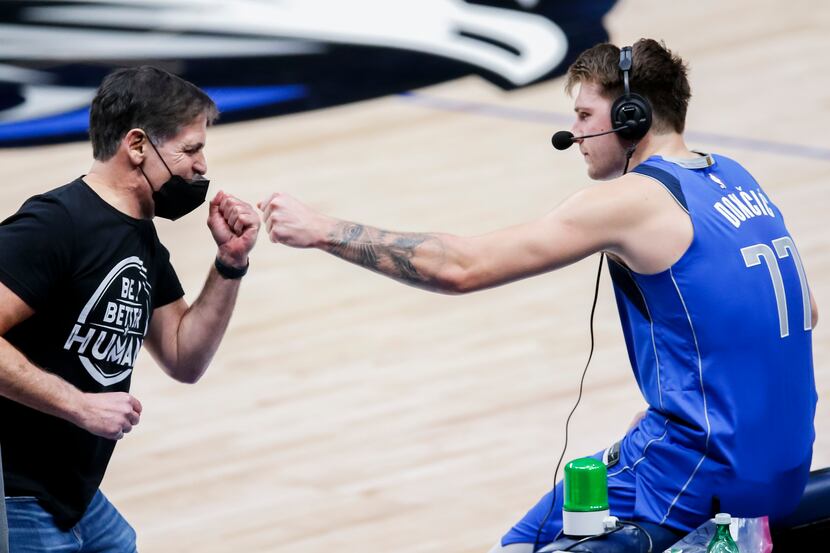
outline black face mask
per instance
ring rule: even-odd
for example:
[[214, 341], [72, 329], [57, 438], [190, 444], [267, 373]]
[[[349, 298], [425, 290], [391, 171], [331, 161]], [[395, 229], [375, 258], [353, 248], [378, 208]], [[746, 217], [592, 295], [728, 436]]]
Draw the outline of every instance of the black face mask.
[[[148, 138], [148, 141], [153, 148], [171, 176], [158, 190], [154, 191], [152, 196], [155, 204], [154, 215], [160, 217], [175, 220], [193, 211], [205, 202], [210, 180], [199, 178], [189, 181], [178, 175], [174, 175], [166, 164], [156, 148]], [[149, 181], [140, 166], [139, 167], [145, 177]]]

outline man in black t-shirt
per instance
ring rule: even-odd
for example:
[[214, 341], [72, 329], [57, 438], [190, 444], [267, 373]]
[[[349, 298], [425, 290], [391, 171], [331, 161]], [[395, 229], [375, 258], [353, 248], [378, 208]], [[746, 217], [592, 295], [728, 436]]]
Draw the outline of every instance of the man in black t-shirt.
[[90, 131], [94, 161], [89, 173], [61, 187], [33, 197], [0, 225], [0, 432], [11, 551], [20, 552], [54, 550], [82, 552], [136, 551], [135, 533], [98, 489], [115, 444], [140, 421], [141, 403], [129, 393], [131, 373], [141, 346], [146, 344], [154, 359], [173, 379], [195, 383], [206, 370], [224, 335], [259, 227], [259, 219], [251, 206], [220, 191], [209, 204], [208, 226], [219, 249], [199, 298], [189, 307], [165, 247], [160, 243], [152, 220], [154, 216], [176, 219], [203, 204], [207, 191], [205, 145], [206, 128], [218, 115], [214, 103], [194, 85], [156, 68], [145, 67], [118, 70], [105, 78], [90, 108]]

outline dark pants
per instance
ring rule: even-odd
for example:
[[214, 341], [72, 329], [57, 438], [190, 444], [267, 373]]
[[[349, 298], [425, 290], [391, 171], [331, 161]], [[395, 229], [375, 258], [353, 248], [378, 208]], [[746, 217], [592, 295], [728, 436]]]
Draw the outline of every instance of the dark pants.
[[9, 553], [7, 519], [5, 507], [5, 495], [3, 483], [2, 456], [0, 453], [0, 553]]

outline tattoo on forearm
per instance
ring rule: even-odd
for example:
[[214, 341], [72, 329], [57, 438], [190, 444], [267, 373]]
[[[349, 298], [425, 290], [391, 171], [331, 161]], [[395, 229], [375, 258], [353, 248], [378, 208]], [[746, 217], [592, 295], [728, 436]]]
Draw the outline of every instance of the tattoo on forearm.
[[443, 260], [443, 245], [438, 237], [429, 234], [407, 233], [394, 233], [353, 223], [343, 223], [337, 225], [329, 236], [327, 251], [346, 260], [412, 285], [433, 289], [434, 278], [424, 269], [419, 270], [414, 261], [419, 249], [421, 254], [430, 253], [433, 263], [437, 262], [436, 268]]
[[361, 238], [364, 233], [364, 226], [355, 224], [347, 224], [336, 230], [341, 230], [341, 235], [338, 241], [336, 233], [332, 238], [335, 245], [333, 248], [333, 253], [366, 267], [372, 268], [376, 268], [378, 263], [378, 258], [371, 243], [362, 242]]

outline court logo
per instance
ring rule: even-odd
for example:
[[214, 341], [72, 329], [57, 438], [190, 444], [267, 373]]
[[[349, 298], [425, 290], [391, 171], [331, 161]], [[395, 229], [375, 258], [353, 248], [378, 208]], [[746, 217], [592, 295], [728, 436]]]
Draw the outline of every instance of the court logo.
[[169, 69], [205, 89], [216, 100], [224, 122], [310, 110], [402, 92], [475, 73], [506, 89], [522, 87], [560, 75], [580, 51], [609, 38], [601, 20], [617, 0], [570, 2], [562, 0], [240, 0], [109, 0], [49, 1], [25, 0], [12, 2], [0, 15], [0, 146], [85, 138], [88, 121], [88, 104], [103, 76], [114, 67], [150, 63]]
[[109, 386], [122, 381], [130, 375], [148, 328], [150, 313], [150, 287], [143, 262], [137, 257], [130, 257], [119, 262], [102, 281], [82, 310], [65, 343], [64, 349], [78, 354], [78, 358], [91, 377], [103, 386]]

